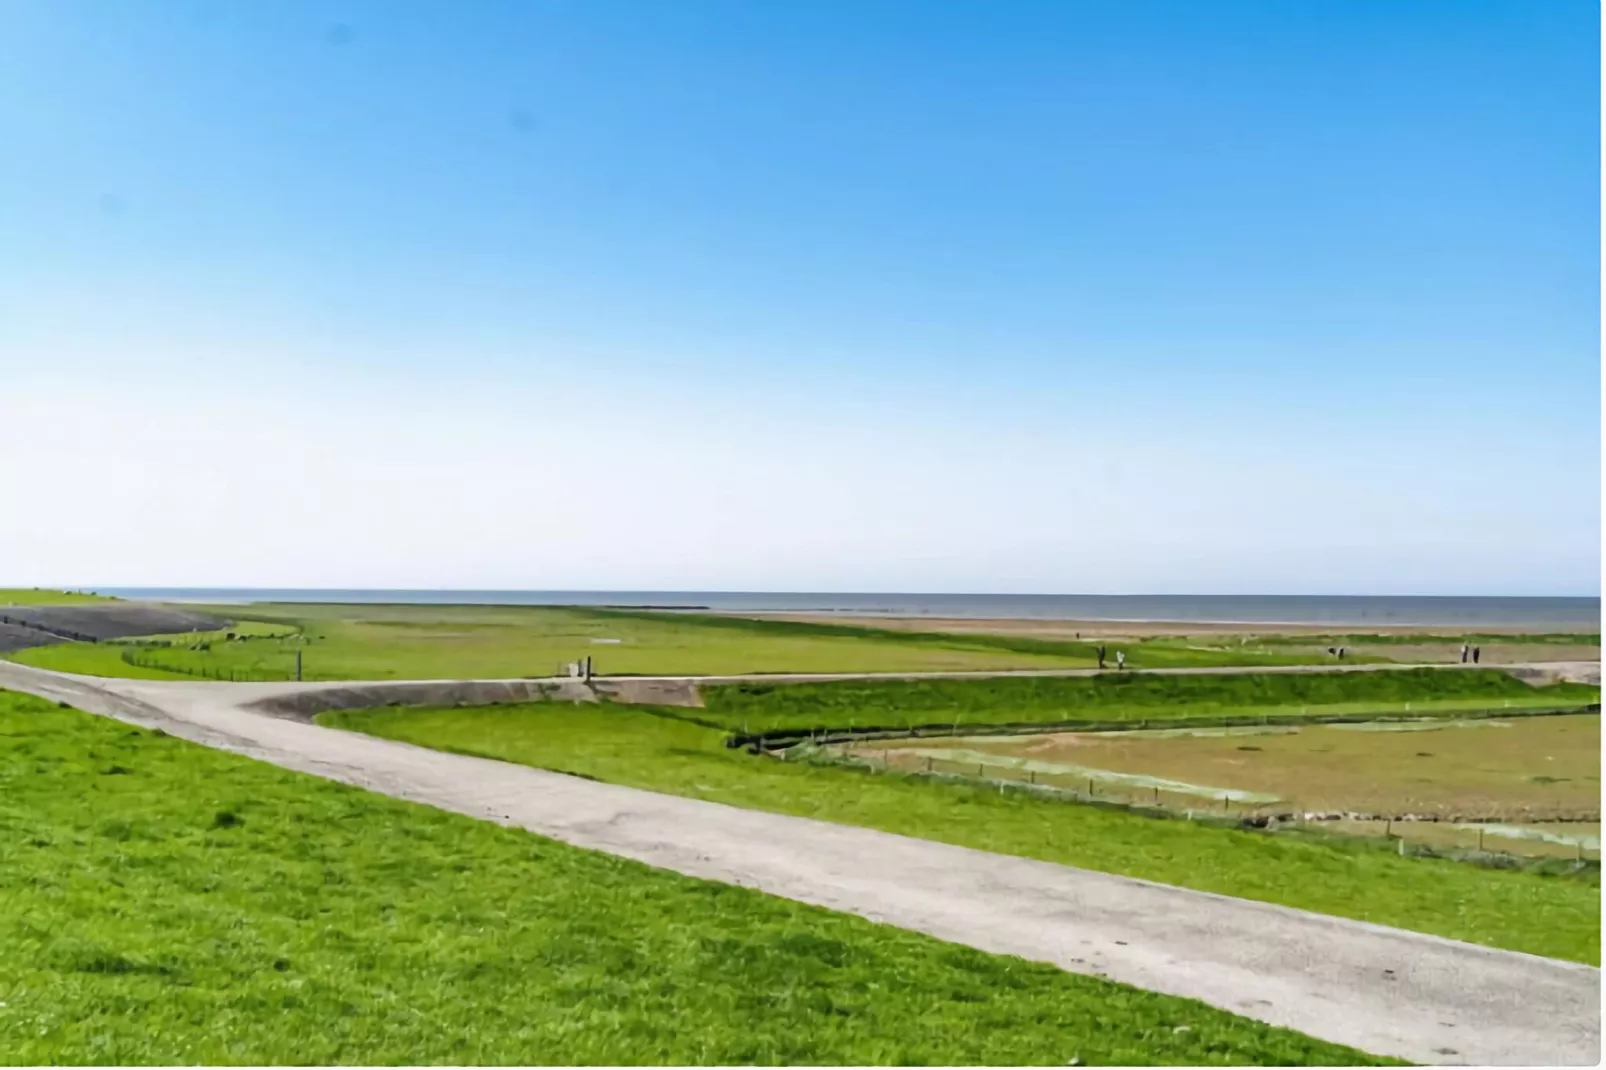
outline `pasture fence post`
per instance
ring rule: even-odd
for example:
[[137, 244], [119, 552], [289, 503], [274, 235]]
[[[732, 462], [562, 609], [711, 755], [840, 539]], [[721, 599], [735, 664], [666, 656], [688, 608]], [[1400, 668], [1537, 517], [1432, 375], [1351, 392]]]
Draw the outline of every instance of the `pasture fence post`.
[[1405, 837], [1402, 836], [1397, 839], [1398, 854], [1403, 858], [1406, 854], [1406, 844]]
[[1154, 799], [1155, 805], [1158, 807], [1161, 801], [1159, 788], [1157, 784], [1153, 789]]
[[1479, 825], [1477, 832], [1477, 848], [1480, 853], [1484, 850], [1484, 835], [1485, 831], [1483, 827]]
[[1094, 797], [1095, 792], [1094, 785], [1094, 779], [1089, 776], [1087, 783], [1088, 794], [1090, 798]]
[[926, 755], [926, 773], [929, 774], [933, 772], [934, 758], [930, 755]]

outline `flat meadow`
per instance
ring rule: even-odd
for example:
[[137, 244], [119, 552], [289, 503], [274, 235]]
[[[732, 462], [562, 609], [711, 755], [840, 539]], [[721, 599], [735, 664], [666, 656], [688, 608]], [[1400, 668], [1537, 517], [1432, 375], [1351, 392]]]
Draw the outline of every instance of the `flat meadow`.
[[[1091, 668], [1097, 663], [1093, 644], [1023, 637], [929, 633], [867, 627], [760, 620], [713, 615], [565, 607], [261, 604], [207, 609], [240, 622], [285, 626], [295, 634], [234, 643], [204, 641], [129, 654], [127, 645], [70, 643], [34, 648], [7, 655], [24, 664], [93, 675], [252, 680], [293, 680], [299, 653], [304, 680], [514, 678], [558, 676], [567, 664], [590, 657], [599, 675], [908, 672], [957, 672]], [[1243, 653], [1160, 647], [1130, 657], [1132, 668], [1252, 664], [1298, 664], [1317, 660], [1306, 653]]]

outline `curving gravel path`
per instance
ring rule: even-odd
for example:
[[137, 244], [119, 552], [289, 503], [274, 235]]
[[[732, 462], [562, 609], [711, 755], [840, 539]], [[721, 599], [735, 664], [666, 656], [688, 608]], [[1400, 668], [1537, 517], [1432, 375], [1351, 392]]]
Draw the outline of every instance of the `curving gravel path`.
[[269, 762], [701, 877], [737, 884], [916, 930], [987, 951], [1017, 955], [1149, 989], [1197, 999], [1246, 1016], [1370, 1051], [1419, 1062], [1497, 1065], [1594, 1065], [1600, 1061], [1600, 971], [1589, 967], [1288, 909], [864, 829], [674, 797], [347, 733], [242, 707], [263, 698], [349, 685], [228, 684], [100, 679], [48, 672], [0, 661], [0, 687], [32, 693]]

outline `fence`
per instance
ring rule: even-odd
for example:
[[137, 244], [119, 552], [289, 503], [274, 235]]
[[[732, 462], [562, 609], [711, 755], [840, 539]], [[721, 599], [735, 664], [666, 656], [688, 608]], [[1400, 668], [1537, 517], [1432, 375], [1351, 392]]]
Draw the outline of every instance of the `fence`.
[[[890, 774], [1031, 795], [1070, 803], [1089, 804], [1159, 818], [1182, 819], [1223, 827], [1279, 834], [1295, 833], [1387, 844], [1401, 856], [1454, 859], [1499, 868], [1549, 861], [1600, 864], [1600, 846], [1586, 847], [1582, 842], [1552, 843], [1519, 834], [1469, 826], [1518, 820], [1551, 823], [1592, 823], [1601, 821], [1600, 812], [1563, 812], [1541, 815], [1416, 814], [1303, 813], [1221, 797], [1214, 799], [1156, 786], [1141, 789], [1127, 788], [1083, 776], [1038, 773], [927, 755], [895, 755], [889, 747], [879, 754], [830, 752], [805, 744], [790, 751], [770, 751], [781, 759], [847, 767], [871, 774]], [[1379, 827], [1341, 831], [1334, 827], [1342, 824]], [[1499, 844], [1521, 845], [1522, 849], [1500, 849]]]
[[295, 669], [276, 670], [259, 667], [210, 666], [203, 664], [183, 664], [140, 653], [139, 648], [125, 646], [120, 653], [121, 660], [132, 666], [169, 672], [210, 680], [240, 682], [267, 682], [290, 681], [302, 678]]

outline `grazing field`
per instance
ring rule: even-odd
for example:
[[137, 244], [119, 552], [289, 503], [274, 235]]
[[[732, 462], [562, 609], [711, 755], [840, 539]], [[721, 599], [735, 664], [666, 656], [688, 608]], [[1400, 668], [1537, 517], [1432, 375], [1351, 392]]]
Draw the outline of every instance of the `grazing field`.
[[[141, 668], [168, 675], [247, 680], [293, 680], [297, 652], [302, 656], [302, 678], [309, 680], [511, 678], [561, 675], [564, 665], [590, 656], [601, 675], [708, 675], [783, 672], [926, 672], [1082, 668], [1097, 665], [1091, 644], [991, 636], [966, 636], [722, 617], [711, 615], [557, 607], [483, 606], [308, 605], [209, 607], [210, 611], [234, 618], [277, 622], [299, 633], [284, 639], [145, 652], [139, 659]], [[60, 644], [15, 654], [15, 660], [38, 667], [109, 676], [130, 676], [120, 651], [95, 650], [92, 644]], [[1129, 657], [1133, 667], [1300, 663], [1314, 659], [1298, 653], [1252, 654], [1157, 648], [1152, 654]]]
[[1258, 833], [997, 791], [993, 786], [927, 780], [898, 774], [872, 775], [835, 765], [787, 762], [725, 747], [726, 731], [684, 718], [705, 712], [594, 704], [530, 703], [506, 706], [427, 709], [385, 708], [320, 714], [319, 722], [445, 750], [501, 759], [667, 793], [855, 825], [1275, 903], [1542, 955], [1598, 963], [1600, 928], [1598, 869], [1571, 878], [1485, 869], [1447, 860], [1403, 858], [1367, 840]]
[[1400, 814], [1497, 814], [1521, 823], [1600, 813], [1600, 719], [1599, 714], [1429, 723], [1353, 724], [1219, 731], [1072, 733], [954, 741], [987, 753], [1028, 759], [1045, 767], [1062, 764], [1240, 789], [1301, 809]]
[[[1477, 826], [1483, 825], [1510, 853], [1573, 857], [1587, 848], [1598, 856], [1598, 837], [1571, 823], [1540, 833], [1553, 823], [1600, 819], [1600, 719], [1598, 714], [1420, 722], [1052, 734], [848, 745], [845, 752], [907, 770], [925, 769], [1024, 781], [1139, 803], [1155, 803], [1178, 809], [1211, 809], [1218, 803], [1235, 813], [1338, 812], [1413, 819], [1391, 827], [1366, 823], [1365, 832], [1395, 833], [1438, 846], [1472, 848], [1480, 844]], [[1431, 830], [1417, 818], [1443, 820], [1445, 825]]]
[[734, 731], [757, 733], [816, 729], [1052, 723], [1064, 721], [1146, 721], [1178, 718], [1371, 713], [1450, 713], [1470, 710], [1544, 708], [1599, 702], [1600, 688], [1569, 684], [1533, 687], [1499, 670], [1400, 669], [1345, 673], [1260, 673], [1172, 676], [1112, 672], [1088, 677], [1018, 677], [987, 680], [853, 681], [795, 684], [753, 682], [703, 687], [706, 719]]
[[1192, 1003], [975, 950], [735, 887], [704, 882], [270, 766], [25, 697], [0, 693], [0, 1052], [14, 1064], [1067, 1064], [1342, 1064], [1375, 1062], [1363, 1054]]
[[91, 604], [118, 601], [114, 598], [90, 593], [40, 588], [0, 588], [0, 608], [8, 606], [63, 605]]
[[264, 661], [276, 664], [286, 658], [293, 674], [295, 643], [299, 630], [294, 624], [241, 619], [228, 626], [214, 630], [156, 634], [93, 643], [75, 642], [28, 648], [5, 655], [11, 660], [36, 667], [77, 674], [142, 679], [190, 679], [196, 674], [182, 670], [196, 666], [225, 665], [237, 671], [242, 679], [252, 677], [251, 667]]

